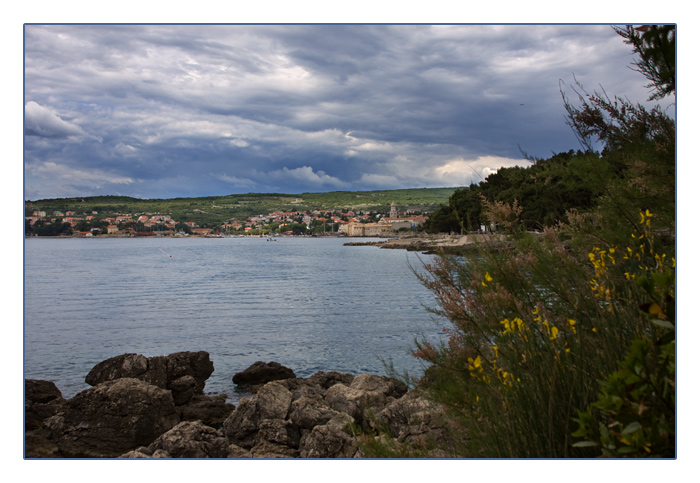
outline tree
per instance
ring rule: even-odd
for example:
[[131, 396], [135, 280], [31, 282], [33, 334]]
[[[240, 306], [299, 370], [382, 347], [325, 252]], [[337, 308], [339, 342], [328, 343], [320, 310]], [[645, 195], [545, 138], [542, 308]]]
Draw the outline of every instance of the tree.
[[634, 63], [636, 70], [644, 75], [651, 83], [646, 86], [655, 90], [648, 100], [660, 99], [668, 95], [675, 94], [675, 25], [645, 25], [635, 28], [631, 24], [621, 28], [614, 28], [617, 33], [624, 38], [624, 42], [632, 46], [635, 53], [639, 55], [639, 59]]

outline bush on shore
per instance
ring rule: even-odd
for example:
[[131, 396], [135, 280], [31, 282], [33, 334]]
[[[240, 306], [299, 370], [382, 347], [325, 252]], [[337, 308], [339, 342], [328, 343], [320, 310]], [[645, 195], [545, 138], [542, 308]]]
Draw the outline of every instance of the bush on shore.
[[[675, 123], [658, 108], [650, 110], [622, 99], [586, 93], [580, 85], [576, 89], [579, 106], [564, 98], [569, 122], [585, 146], [595, 138], [606, 146], [595, 163], [604, 166], [601, 192], [590, 211], [568, 210], [565, 220], [537, 234], [517, 233], [517, 221], [521, 213], [517, 200], [493, 202], [483, 198], [482, 212], [493, 222], [512, 227], [512, 250], [490, 250], [486, 243], [477, 254], [466, 259], [444, 255], [415, 273], [435, 295], [438, 307], [434, 311], [445, 324], [445, 341], [440, 345], [418, 339], [414, 355], [428, 364], [422, 383], [436, 400], [447, 405], [469, 438], [461, 452], [464, 457], [535, 458], [618, 456], [674, 457], [675, 446]], [[632, 28], [622, 31], [628, 35], [673, 36], [673, 29], [651, 27], [639, 34]]]

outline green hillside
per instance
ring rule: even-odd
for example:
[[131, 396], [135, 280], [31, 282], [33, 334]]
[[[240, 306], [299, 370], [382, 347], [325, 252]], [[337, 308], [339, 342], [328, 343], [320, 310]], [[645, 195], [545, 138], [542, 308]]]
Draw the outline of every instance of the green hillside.
[[415, 209], [423, 211], [433, 211], [446, 202], [457, 188], [422, 188], [412, 189], [368, 191], [342, 191], [322, 193], [285, 194], [269, 193], [253, 193], [193, 198], [151, 199], [142, 199], [120, 196], [102, 196], [75, 198], [47, 199], [25, 202], [25, 215], [31, 215], [34, 210], [41, 210], [50, 215], [57, 211], [74, 211], [79, 215], [96, 211], [99, 217], [122, 213], [127, 214], [154, 213], [166, 214], [178, 221], [192, 221], [203, 227], [219, 225], [232, 219], [243, 220], [250, 216], [277, 211], [304, 211], [330, 209], [337, 210], [349, 210], [388, 211], [392, 202], [396, 202], [400, 210]]

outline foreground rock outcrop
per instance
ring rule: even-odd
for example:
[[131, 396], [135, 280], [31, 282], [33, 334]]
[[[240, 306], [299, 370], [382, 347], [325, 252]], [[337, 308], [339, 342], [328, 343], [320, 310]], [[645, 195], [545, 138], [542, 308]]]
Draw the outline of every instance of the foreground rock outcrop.
[[[66, 401], [51, 381], [25, 380], [25, 457], [112, 458], [348, 458], [367, 457], [364, 442], [375, 440], [427, 449], [420, 455], [446, 457], [451, 455], [447, 444], [451, 439], [443, 409], [393, 378], [368, 374], [356, 375], [334, 372], [319, 372], [307, 378], [297, 378], [291, 370], [276, 363], [257, 363], [244, 374], [275, 378], [262, 384], [259, 378], [236, 378], [240, 383], [261, 384], [254, 394], [241, 400], [238, 407], [226, 402], [226, 396], [206, 396], [200, 393], [213, 368], [207, 352], [174, 354], [150, 358], [135, 354], [126, 354], [98, 363], [85, 380], [95, 386]], [[438, 450], [435, 441], [442, 442]]]

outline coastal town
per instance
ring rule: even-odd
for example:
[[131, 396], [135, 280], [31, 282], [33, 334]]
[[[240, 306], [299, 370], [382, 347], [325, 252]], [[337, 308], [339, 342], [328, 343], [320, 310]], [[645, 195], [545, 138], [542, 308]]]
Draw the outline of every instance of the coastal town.
[[324, 236], [377, 237], [403, 232], [416, 232], [427, 221], [429, 213], [411, 209], [400, 212], [395, 202], [387, 212], [340, 210], [276, 211], [249, 217], [244, 220], [231, 219], [221, 225], [203, 228], [192, 221], [174, 219], [169, 215], [154, 213], [102, 213], [95, 211], [80, 213], [68, 210], [49, 213], [37, 209], [25, 218], [25, 236], [117, 237], [156, 236], [200, 236], [204, 237], [249, 236]]

